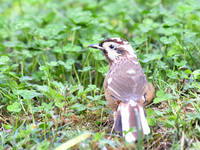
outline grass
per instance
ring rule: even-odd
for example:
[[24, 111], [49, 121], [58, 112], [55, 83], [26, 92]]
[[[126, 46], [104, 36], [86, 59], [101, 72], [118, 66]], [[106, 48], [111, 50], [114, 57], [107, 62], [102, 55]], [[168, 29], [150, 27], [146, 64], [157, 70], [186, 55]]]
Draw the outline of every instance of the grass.
[[[4, 0], [1, 2], [0, 19], [0, 118], [0, 149], [54, 149], [70, 140], [75, 141], [74, 146], [70, 146], [70, 149], [112, 149], [116, 148], [125, 149], [198, 149], [200, 145], [199, 103], [200, 99], [200, 50], [199, 46], [200, 34], [200, 2], [196, 0], [156, 0], [134, 0], [128, 1], [124, 0], [108, 1], [104, 0], [98, 1], [86, 0], [82, 1], [46, 0], [37, 1], [33, 0], [28, 1], [16, 0]], [[112, 113], [105, 100], [102, 84], [109, 65], [100, 51], [88, 48], [87, 45], [101, 42], [103, 40], [111, 37], [119, 37], [127, 39], [135, 50], [149, 82], [153, 83], [156, 89], [156, 97], [151, 104], [146, 107], [151, 134], [138, 144], [132, 143], [130, 144], [114, 132], [111, 141], [108, 138], [113, 122]], [[86, 138], [80, 143], [80, 137]]]

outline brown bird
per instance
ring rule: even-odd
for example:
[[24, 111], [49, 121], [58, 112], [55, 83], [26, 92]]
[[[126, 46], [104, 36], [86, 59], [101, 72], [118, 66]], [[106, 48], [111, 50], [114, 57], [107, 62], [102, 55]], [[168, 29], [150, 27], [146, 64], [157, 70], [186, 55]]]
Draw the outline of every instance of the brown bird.
[[[148, 123], [146, 119], [146, 112], [143, 106], [143, 102], [147, 101], [145, 98], [147, 95], [148, 99], [152, 99], [154, 91], [153, 85], [149, 84], [135, 53], [129, 42], [121, 38], [110, 38], [105, 40], [99, 44], [92, 44], [87, 47], [89, 47], [101, 50], [104, 54], [106, 58], [109, 63], [109, 70], [104, 81], [104, 85], [105, 95], [107, 102], [109, 106], [114, 112], [114, 128], [117, 133], [122, 133], [126, 141], [131, 142], [137, 140], [139, 135], [141, 135], [141, 137], [150, 133], [150, 129]], [[128, 132], [126, 135], [124, 131]], [[134, 132], [134, 126], [136, 130]]]

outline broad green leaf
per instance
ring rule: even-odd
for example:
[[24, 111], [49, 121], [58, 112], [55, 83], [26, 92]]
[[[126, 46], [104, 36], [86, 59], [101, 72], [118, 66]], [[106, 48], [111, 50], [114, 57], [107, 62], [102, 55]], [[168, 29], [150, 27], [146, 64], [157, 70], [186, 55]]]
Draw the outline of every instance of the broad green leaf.
[[51, 11], [47, 16], [44, 17], [46, 18], [43, 18], [45, 22], [49, 23], [50, 22], [53, 20], [56, 15], [55, 12]]
[[48, 64], [48, 65], [53, 67], [54, 66], [58, 66], [58, 63], [56, 61], [52, 61], [49, 63], [45, 63]]
[[27, 57], [32, 58], [32, 55], [29, 50], [22, 50], [22, 54], [26, 56]]
[[195, 79], [200, 79], [200, 69], [193, 71], [194, 80]]
[[156, 103], [163, 102], [161, 101], [171, 100], [175, 98], [175, 97], [170, 94], [164, 94], [164, 91], [160, 90], [156, 92], [157, 99], [156, 97], [153, 102]]
[[160, 102], [174, 99], [175, 97], [169, 94], [166, 94], [161, 97], [159, 97], [155, 98], [153, 102], [155, 103], [159, 103]]
[[53, 102], [48, 103], [48, 104], [44, 102], [43, 101], [42, 106], [44, 106], [44, 108], [46, 111], [50, 111], [49, 110], [54, 108], [53, 103]]
[[178, 73], [179, 75], [178, 71], [167, 70], [167, 76], [173, 79], [177, 79], [178, 77]]
[[196, 32], [194, 32], [189, 29], [185, 29], [183, 30], [184, 32], [184, 37], [186, 38], [190, 38], [200, 33]]
[[18, 80], [21, 82], [34, 80], [34, 77], [27, 76], [23, 76]]
[[42, 70], [47, 70], [51, 67], [49, 66], [40, 66], [39, 69]]
[[76, 24], [83, 23], [87, 23], [92, 19], [91, 15], [92, 17], [92, 13], [89, 11], [81, 11], [77, 9], [78, 10], [73, 9], [75, 10], [68, 11], [67, 16]]
[[49, 87], [46, 85], [41, 86], [36, 84], [32, 85], [39, 91], [44, 91], [45, 92], [49, 91]]
[[48, 47], [52, 47], [56, 45], [57, 43], [57, 41], [53, 40], [46, 40], [48, 41], [44, 40], [39, 40], [37, 41], [40, 46]]
[[192, 71], [190, 70], [185, 70], [184, 73], [188, 74], [192, 74]]
[[72, 65], [76, 62], [72, 59], [68, 59], [66, 63], [68, 65]]
[[18, 20], [18, 21], [13, 23], [14, 28], [17, 30], [23, 29], [26, 28], [36, 28], [37, 26], [35, 23], [35, 22], [27, 20]]
[[109, 68], [108, 64], [106, 67], [99, 67], [98, 72], [102, 73], [103, 74], [107, 73]]
[[154, 113], [153, 109], [149, 108], [145, 111], [147, 112], [147, 116], [150, 117], [151, 117]]
[[75, 109], [79, 111], [83, 111], [83, 110], [87, 109], [87, 106], [86, 106], [82, 104], [77, 103], [75, 104], [70, 107], [71, 109]]
[[159, 60], [160, 59], [163, 57], [162, 54], [145, 54], [144, 56], [146, 57], [142, 60], [141, 61], [145, 63], [155, 60]]
[[64, 89], [66, 90], [66, 84], [65, 86], [62, 82], [54, 81], [53, 80], [52, 84], [61, 90]]
[[83, 49], [79, 46], [73, 46], [72, 49], [71, 49], [67, 51], [75, 52], [79, 52]]
[[90, 70], [91, 70], [92, 67], [90, 66], [86, 66], [88, 67], [84, 67], [83, 70], [77, 70], [80, 72], [86, 72]]
[[9, 125], [3, 124], [3, 128], [4, 127], [8, 130], [12, 128], [12, 126], [8, 124]]
[[40, 95], [40, 93], [38, 93], [34, 90], [13, 90], [13, 93], [16, 95], [20, 95], [25, 99], [31, 99]]
[[167, 53], [168, 58], [169, 57], [173, 57], [172, 56], [177, 54], [177, 51], [175, 50], [169, 50]]
[[20, 103], [19, 102], [15, 102], [11, 105], [7, 106], [7, 110], [11, 112], [20, 112], [21, 110]]
[[172, 101], [170, 104], [170, 106], [174, 108], [177, 112], [179, 111], [181, 107], [175, 102]]
[[98, 101], [99, 104], [104, 105], [108, 105], [107, 102], [108, 101]]
[[64, 96], [63, 95], [62, 96], [60, 92], [53, 89], [49, 87], [49, 89], [48, 87], [49, 91], [43, 91], [45, 95], [54, 100], [59, 100], [57, 99], [61, 100], [65, 100]]
[[141, 14], [145, 14], [145, 15], [150, 13], [150, 11], [144, 10], [144, 12], [143, 10]]
[[55, 105], [60, 108], [62, 108], [63, 107], [65, 103], [63, 101], [62, 103], [58, 101], [54, 103], [56, 104]]
[[147, 119], [148, 123], [150, 126], [154, 126], [156, 123], [156, 119], [154, 118], [150, 118], [148, 117]]
[[[99, 41], [103, 40], [102, 35], [97, 33], [97, 34], [95, 34], [92, 36], [92, 40], [97, 42], [96, 43], [93, 43], [93, 44], [96, 44], [99, 43]], [[92, 43], [91, 43], [92, 44]]]
[[106, 133], [102, 132], [100, 133], [95, 133], [94, 138], [95, 141], [99, 141], [104, 135]]
[[13, 90], [11, 91], [16, 90], [18, 89], [18, 83], [16, 81], [12, 80], [10, 82], [10, 88]]
[[101, 96], [102, 95], [95, 95], [94, 97], [92, 96], [87, 96], [88, 99], [95, 100], [96, 101], [97, 99], [98, 101]]
[[192, 20], [192, 23], [196, 25], [200, 25], [200, 21], [194, 20]]
[[167, 120], [162, 122], [165, 122], [167, 127], [170, 128], [171, 127], [175, 127], [175, 121], [171, 121]]
[[40, 123], [38, 126], [38, 128], [43, 128], [41, 129], [47, 128], [45, 129], [49, 128], [49, 125], [45, 123]]
[[71, 50], [73, 46], [71, 45], [73, 44], [69, 43], [63, 47], [63, 52], [66, 52]]
[[185, 5], [180, 4], [179, 6], [178, 4], [177, 11], [183, 13], [188, 13], [192, 11], [194, 9], [190, 6], [185, 4]]
[[0, 57], [0, 65], [3, 65], [9, 62], [10, 60], [11, 59], [7, 56], [4, 55]]
[[139, 24], [141, 25], [137, 26], [140, 28], [142, 32], [146, 33], [153, 29], [153, 28], [148, 25]]
[[101, 109], [103, 106], [99, 105], [98, 106], [94, 106], [90, 108], [87, 108], [93, 111]]
[[181, 67], [185, 67], [187, 63], [187, 61], [183, 60], [179, 63], [180, 62], [177, 62], [173, 63], [177, 66]]
[[137, 36], [138, 37], [135, 37], [132, 39], [135, 43], [140, 44], [141, 44], [146, 41], [147, 41], [147, 38], [145, 37], [141, 38]]
[[55, 46], [53, 50], [56, 54], [57, 53], [61, 54], [62, 52], [62, 51], [61, 47], [57, 46]]
[[76, 26], [71, 29], [73, 31], [81, 29], [81, 26]]
[[21, 82], [18, 87], [19, 90], [22, 90], [27, 88], [28, 86], [25, 82]]
[[174, 36], [170, 36], [169, 38], [165, 37], [161, 37], [160, 40], [162, 43], [166, 44], [170, 44], [176, 41], [176, 37]]
[[100, 61], [101, 60], [105, 60], [106, 59], [102, 52], [98, 52], [94, 54], [94, 56], [95, 60]]

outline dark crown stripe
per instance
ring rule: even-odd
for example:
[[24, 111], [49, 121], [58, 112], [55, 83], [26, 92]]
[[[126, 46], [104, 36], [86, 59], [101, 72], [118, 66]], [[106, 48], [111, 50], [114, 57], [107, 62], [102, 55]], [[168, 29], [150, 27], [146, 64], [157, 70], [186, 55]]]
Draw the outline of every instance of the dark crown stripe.
[[[121, 45], [124, 45], [124, 42], [128, 42], [124, 39], [120, 38], [117, 39], [113, 38], [108, 38], [110, 39], [107, 39], [100, 43], [99, 46], [102, 46], [104, 42], [114, 42]], [[118, 40], [120, 39], [121, 41]]]

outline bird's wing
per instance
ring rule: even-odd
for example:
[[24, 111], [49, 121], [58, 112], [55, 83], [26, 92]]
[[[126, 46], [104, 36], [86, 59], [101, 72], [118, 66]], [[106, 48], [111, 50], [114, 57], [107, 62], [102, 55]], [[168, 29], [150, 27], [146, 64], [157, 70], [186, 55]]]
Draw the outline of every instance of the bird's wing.
[[107, 87], [106, 87], [112, 98], [116, 100], [121, 101], [125, 103], [130, 102], [128, 101], [132, 100], [136, 102], [139, 101], [146, 92], [147, 91], [148, 83], [146, 76], [143, 71], [138, 61], [138, 59], [136, 63], [136, 61], [132, 62], [133, 61], [128, 61], [122, 64], [116, 65], [109, 71], [107, 78]]

